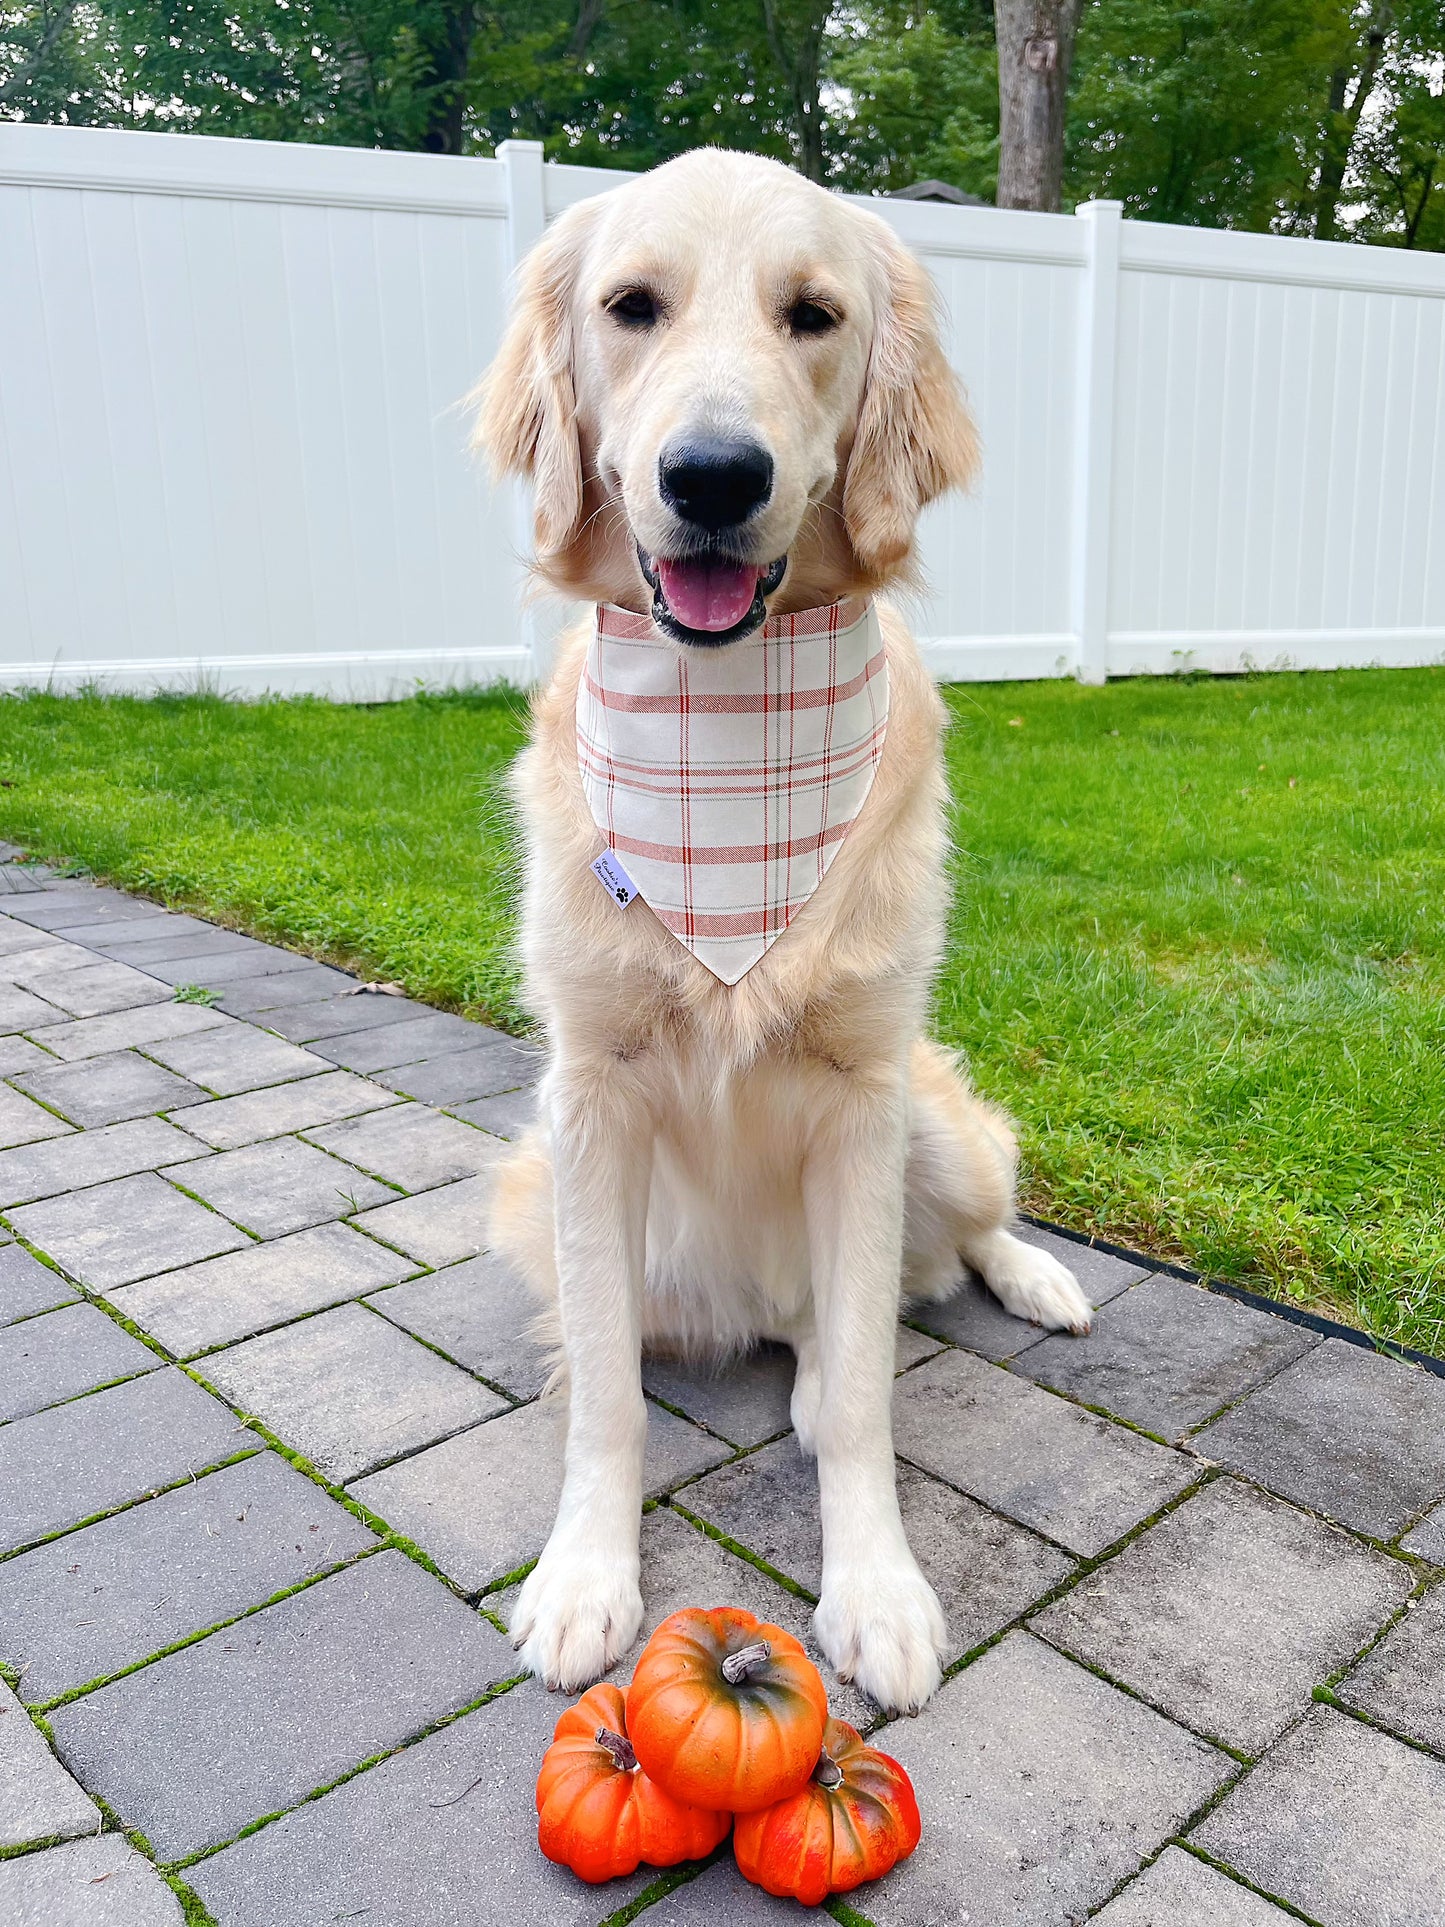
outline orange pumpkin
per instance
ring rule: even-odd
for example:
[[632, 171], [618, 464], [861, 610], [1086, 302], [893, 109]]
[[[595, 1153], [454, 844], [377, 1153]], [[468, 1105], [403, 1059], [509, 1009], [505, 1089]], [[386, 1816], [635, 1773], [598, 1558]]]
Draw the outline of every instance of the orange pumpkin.
[[630, 1735], [644, 1770], [677, 1800], [739, 1814], [769, 1806], [806, 1783], [817, 1761], [827, 1717], [826, 1690], [818, 1671], [793, 1635], [738, 1608], [676, 1612], [658, 1627], [637, 1662], [629, 1692]]
[[618, 1686], [604, 1682], [593, 1687], [557, 1720], [553, 1742], [544, 1757], [536, 1788], [540, 1847], [544, 1855], [594, 1884], [633, 1872], [640, 1863], [663, 1867], [709, 1854], [727, 1834], [731, 1816], [678, 1802], [640, 1769], [627, 1733], [627, 1698]]
[[767, 1809], [738, 1818], [733, 1848], [743, 1876], [772, 1894], [816, 1906], [830, 1894], [846, 1892], [885, 1873], [914, 1850], [920, 1838], [922, 1821], [908, 1773], [894, 1760], [865, 1744], [850, 1724], [832, 1718], [811, 1780], [799, 1791]]

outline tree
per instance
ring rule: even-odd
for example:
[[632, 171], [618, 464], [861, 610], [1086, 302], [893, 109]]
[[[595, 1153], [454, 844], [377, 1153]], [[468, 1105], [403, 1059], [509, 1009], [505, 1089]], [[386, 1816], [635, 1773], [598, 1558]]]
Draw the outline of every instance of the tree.
[[417, 9], [418, 91], [424, 102], [419, 144], [424, 151], [460, 155], [467, 145], [466, 114], [473, 47], [480, 22], [480, 8], [471, 0], [431, 0]]
[[1351, 29], [1339, 59], [1330, 71], [1327, 109], [1321, 133], [1319, 165], [1313, 205], [1313, 232], [1316, 238], [1338, 239], [1337, 217], [1340, 196], [1364, 109], [1373, 91], [1393, 21], [1394, 0], [1373, 0], [1350, 25]]
[[113, 124], [122, 107], [114, 90], [115, 50], [110, 40], [111, 20], [101, 8], [71, 0], [35, 0], [35, 4], [6, 5], [0, 0], [0, 119], [55, 120], [73, 124]]
[[1354, 204], [1346, 231], [1351, 237], [1412, 248], [1445, 249], [1445, 63], [1439, 50], [1445, 46], [1445, 9], [1435, 0], [1404, 0], [1381, 59], [1378, 82], [1367, 112], [1361, 118], [1343, 191]]
[[994, 200], [998, 168], [998, 70], [991, 8], [974, 0], [947, 0], [923, 9], [907, 0], [873, 0], [851, 15], [846, 36], [838, 38], [828, 73], [839, 98], [832, 138], [837, 179], [855, 188], [893, 190], [921, 178], [937, 178], [987, 201]]
[[563, 16], [550, 28], [539, 6], [523, 28], [517, 12], [485, 22], [474, 52], [469, 92], [469, 123], [478, 152], [509, 136], [540, 139], [551, 157], [591, 164], [645, 168], [704, 143], [738, 146], [786, 160], [795, 157], [789, 89], [772, 61], [758, 0], [633, 0], [598, 13], [580, 60], [567, 54], [580, 15]]
[[779, 73], [785, 78], [791, 105], [796, 157], [799, 168], [808, 178], [821, 182], [825, 175], [824, 114], [820, 93], [825, 35], [833, 9], [832, 0], [760, 0], [768, 48]]
[[53, 4], [0, 11], [0, 103], [0, 107], [20, 108], [54, 88], [56, 71], [64, 57], [61, 44], [73, 26], [77, 0], [54, 0]]
[[[416, 11], [402, 0], [371, 0], [355, 7], [333, 0], [128, 0], [128, 4], [80, 0], [44, 69], [31, 80], [20, 118], [251, 135], [260, 138], [334, 141], [379, 146], [414, 146], [424, 104], [417, 83], [419, 57], [411, 22]], [[0, 33], [0, 89], [12, 114], [16, 106], [7, 48]], [[16, 9], [34, 36], [53, 3]]]
[[1322, 104], [1341, 29], [1336, 0], [1208, 0], [1181, 8], [1175, 0], [1096, 0], [1084, 22], [1068, 128], [1068, 179], [1074, 194], [1117, 197], [1135, 217], [1194, 225], [1264, 229], [1298, 223], [1310, 199]]
[[1065, 107], [1081, 0], [995, 0], [999, 85], [999, 152], [997, 202], [1000, 207], [1056, 211], [1062, 207]]

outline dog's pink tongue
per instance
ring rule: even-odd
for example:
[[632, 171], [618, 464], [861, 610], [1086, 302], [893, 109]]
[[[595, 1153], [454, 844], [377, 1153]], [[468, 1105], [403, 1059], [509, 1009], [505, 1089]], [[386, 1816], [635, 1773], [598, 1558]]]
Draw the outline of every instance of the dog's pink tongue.
[[761, 572], [756, 567], [706, 563], [698, 561], [672, 561], [659, 558], [656, 565], [664, 596], [675, 618], [687, 628], [707, 632], [722, 632], [742, 621], [752, 606]]

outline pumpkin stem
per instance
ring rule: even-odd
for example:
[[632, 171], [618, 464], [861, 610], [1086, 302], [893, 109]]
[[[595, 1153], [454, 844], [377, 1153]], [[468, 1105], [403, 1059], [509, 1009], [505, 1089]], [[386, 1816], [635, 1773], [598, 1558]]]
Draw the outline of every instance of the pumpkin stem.
[[845, 1776], [837, 1763], [824, 1745], [813, 1777], [817, 1783], [828, 1789], [835, 1788], [843, 1782]]
[[736, 1686], [744, 1682], [760, 1667], [770, 1659], [772, 1650], [769, 1642], [763, 1641], [742, 1648], [724, 1657], [720, 1669], [722, 1677], [728, 1684]]
[[595, 1742], [607, 1751], [618, 1769], [627, 1772], [633, 1771], [638, 1764], [634, 1750], [627, 1738], [605, 1727], [599, 1727], [595, 1735]]

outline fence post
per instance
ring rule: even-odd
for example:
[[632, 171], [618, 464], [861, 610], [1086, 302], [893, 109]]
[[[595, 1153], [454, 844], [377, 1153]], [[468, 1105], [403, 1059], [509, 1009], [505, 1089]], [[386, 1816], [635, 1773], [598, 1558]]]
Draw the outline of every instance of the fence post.
[[[509, 139], [498, 144], [496, 154], [504, 167], [507, 264], [513, 279], [520, 264], [545, 231], [546, 221], [542, 142]], [[550, 672], [553, 634], [532, 593], [528, 561], [534, 546], [532, 491], [525, 482], [510, 483], [512, 540], [518, 564], [516, 587], [518, 629], [535, 680], [544, 680]]]
[[1117, 314], [1122, 202], [1102, 199], [1077, 207], [1076, 216], [1087, 224], [1087, 251], [1080, 317], [1073, 516], [1072, 623], [1078, 642], [1077, 676], [1084, 683], [1102, 684], [1106, 678]]
[[498, 144], [495, 155], [503, 162], [507, 216], [508, 266], [513, 272], [544, 231], [546, 222], [544, 196], [543, 145], [540, 141], [506, 140]]

